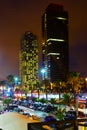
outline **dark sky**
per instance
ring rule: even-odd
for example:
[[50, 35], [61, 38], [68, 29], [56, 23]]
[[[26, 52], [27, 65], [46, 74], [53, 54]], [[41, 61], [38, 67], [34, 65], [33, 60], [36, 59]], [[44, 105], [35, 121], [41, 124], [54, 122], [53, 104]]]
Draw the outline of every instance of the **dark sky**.
[[52, 3], [63, 4], [66, 11], [68, 11], [69, 15], [69, 37], [70, 57], [70, 70], [72, 71], [76, 71], [80, 72], [82, 76], [87, 76], [87, 63], [86, 59], [87, 55], [87, 0], [0, 0], [0, 79], [5, 79], [7, 75], [11, 74], [18, 75], [19, 73], [19, 68], [18, 64], [19, 58], [20, 40], [21, 36], [24, 32], [28, 30], [32, 32], [38, 36], [39, 44], [41, 44], [41, 17], [48, 4]]

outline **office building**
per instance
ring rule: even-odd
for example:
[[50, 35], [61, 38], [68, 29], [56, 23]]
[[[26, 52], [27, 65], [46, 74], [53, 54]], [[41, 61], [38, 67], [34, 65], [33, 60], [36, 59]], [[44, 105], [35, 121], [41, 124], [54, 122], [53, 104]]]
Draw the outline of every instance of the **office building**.
[[19, 59], [20, 63], [19, 61], [20, 77], [22, 85], [28, 84], [26, 85], [28, 85], [32, 83], [33, 85], [36, 84], [36, 80], [38, 79], [38, 45], [37, 38], [33, 33], [26, 31], [28, 32], [24, 32], [26, 33], [22, 36], [20, 46], [20, 61]]
[[52, 83], [53, 82], [60, 80], [63, 81], [67, 79], [68, 74], [69, 70], [69, 53], [68, 36], [68, 14], [64, 9], [62, 5], [54, 4], [53, 3], [49, 5], [48, 6], [45, 11], [42, 17], [42, 36], [43, 40], [42, 47], [42, 57], [43, 65], [42, 65], [45, 70], [44, 77], [45, 79], [49, 79]]

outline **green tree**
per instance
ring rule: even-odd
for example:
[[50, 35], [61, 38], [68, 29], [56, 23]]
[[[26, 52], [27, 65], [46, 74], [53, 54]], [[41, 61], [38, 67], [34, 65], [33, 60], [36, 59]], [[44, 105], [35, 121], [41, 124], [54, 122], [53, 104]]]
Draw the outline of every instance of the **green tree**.
[[81, 84], [80, 73], [76, 72], [70, 72], [67, 83], [71, 85], [71, 89], [74, 95], [74, 100], [75, 102], [76, 94], [80, 93], [79, 92], [81, 87]]
[[59, 95], [59, 101], [61, 98], [61, 81], [59, 80], [55, 82], [55, 87], [56, 91]]
[[3, 104], [6, 104], [7, 106], [8, 111], [9, 109], [9, 104], [11, 103], [11, 99], [7, 98], [3, 100]]
[[26, 97], [27, 97], [28, 91], [29, 93], [29, 88], [27, 87], [23, 87], [23, 91]]
[[10, 88], [11, 86], [12, 92], [12, 98], [14, 95], [14, 75], [11, 74], [7, 76], [7, 84]]
[[64, 118], [65, 110], [66, 112], [65, 108], [59, 108], [61, 107], [57, 108], [56, 115], [56, 116], [59, 120], [63, 120]]
[[39, 102], [39, 99], [36, 97], [32, 97], [33, 104], [35, 102]]
[[62, 98], [64, 98], [62, 100], [63, 104], [70, 106], [72, 98], [68, 93], [64, 93], [66, 94], [63, 94]]
[[29, 90], [31, 90], [31, 96], [32, 98], [33, 89], [33, 85], [30, 81], [29, 86]]
[[10, 83], [8, 84], [13, 85], [14, 81], [14, 75], [11, 74], [7, 76], [7, 83]]
[[40, 89], [41, 85], [39, 80], [37, 80], [36, 83], [36, 87], [38, 94], [38, 100], [40, 96]]
[[51, 98], [50, 101], [50, 102], [53, 106], [53, 108], [55, 103], [56, 105], [56, 99], [55, 98]]
[[42, 82], [43, 86], [44, 84], [44, 88], [46, 95], [46, 101], [48, 98], [48, 91], [50, 88], [50, 83], [49, 79], [44, 79]]
[[79, 97], [77, 97], [80, 91], [82, 86], [82, 82], [80, 77], [80, 73], [78, 72], [70, 72], [68, 79], [67, 83], [68, 81], [69, 85], [70, 83], [71, 85], [72, 92], [74, 96], [74, 105], [76, 109], [76, 113], [78, 117], [78, 104], [77, 100], [78, 102], [77, 98]]
[[40, 101], [40, 102], [44, 104], [45, 103], [47, 103], [47, 100], [45, 98], [41, 98]]

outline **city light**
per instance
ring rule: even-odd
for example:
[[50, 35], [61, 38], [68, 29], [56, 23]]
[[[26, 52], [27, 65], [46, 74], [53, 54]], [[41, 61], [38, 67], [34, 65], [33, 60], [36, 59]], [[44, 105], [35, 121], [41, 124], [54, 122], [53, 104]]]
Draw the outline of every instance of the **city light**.
[[42, 77], [43, 81], [45, 78], [45, 72], [46, 72], [44, 68], [42, 70], [41, 68]]
[[44, 74], [45, 73], [45, 69], [42, 69], [41, 72], [42, 73]]
[[66, 40], [62, 39], [56, 39], [50, 38], [46, 41], [48, 42], [51, 41], [55, 41], [64, 42]]
[[15, 75], [14, 80], [15, 85], [19, 84], [18, 83], [18, 79], [19, 81], [18, 76], [17, 78]]
[[14, 77], [15, 82], [19, 81], [18, 80], [18, 77]]

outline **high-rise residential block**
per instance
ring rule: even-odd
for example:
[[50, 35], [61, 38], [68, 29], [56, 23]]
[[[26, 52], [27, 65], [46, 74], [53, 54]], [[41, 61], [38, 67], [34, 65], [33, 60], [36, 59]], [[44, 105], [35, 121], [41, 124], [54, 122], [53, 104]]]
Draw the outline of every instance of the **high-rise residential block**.
[[26, 85], [33, 84], [33, 85], [37, 83], [36, 82], [38, 78], [38, 45], [37, 38], [33, 33], [26, 31], [28, 32], [24, 32], [26, 33], [22, 36], [20, 46], [20, 56], [19, 60], [20, 58], [19, 63], [20, 77], [22, 85], [28, 84]]

